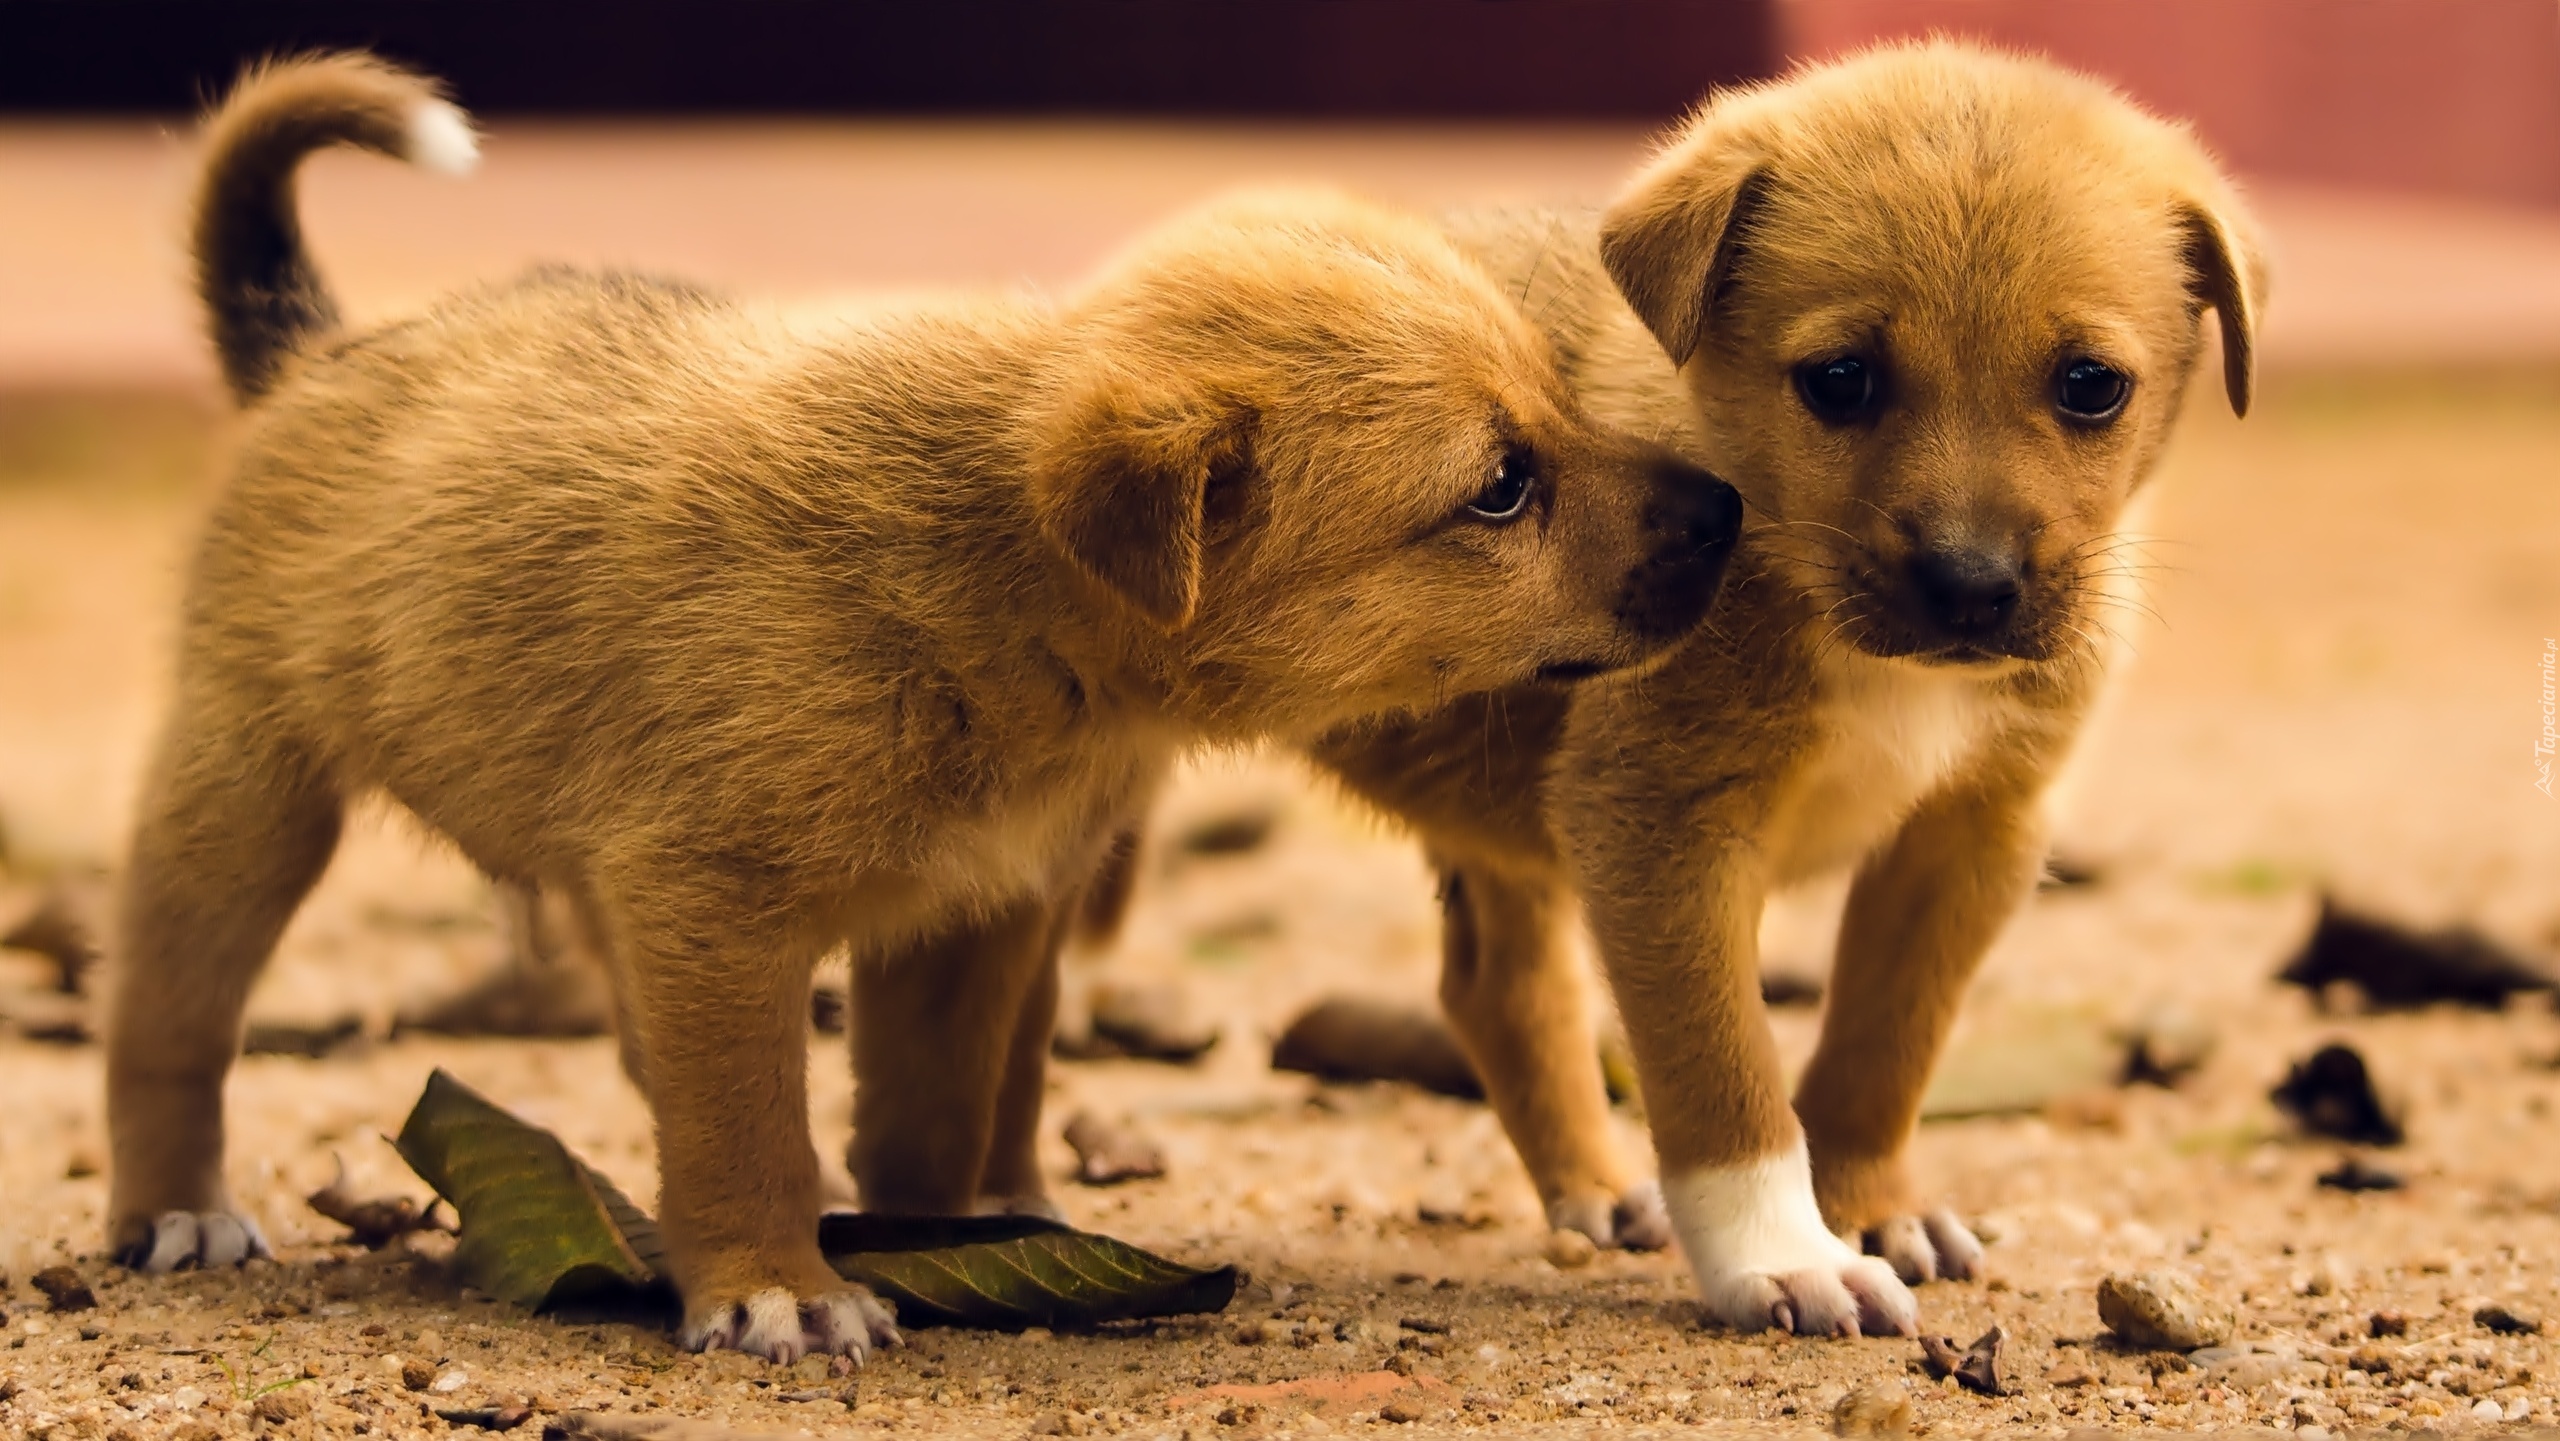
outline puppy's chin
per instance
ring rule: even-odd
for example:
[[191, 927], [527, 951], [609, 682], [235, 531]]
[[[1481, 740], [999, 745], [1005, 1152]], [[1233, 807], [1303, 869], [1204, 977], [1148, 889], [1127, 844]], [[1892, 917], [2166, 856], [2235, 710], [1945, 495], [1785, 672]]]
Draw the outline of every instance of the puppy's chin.
[[1892, 664], [1938, 673], [1951, 673], [1987, 679], [1999, 677], [2027, 667], [2037, 658], [1992, 652], [1968, 647], [1960, 647], [1931, 653], [1906, 653], [1878, 657]]
[[1884, 618], [1874, 618], [1844, 631], [1841, 637], [1854, 649], [1872, 658], [1920, 669], [1991, 677], [2051, 660], [2054, 654], [2043, 627], [2022, 628], [1994, 637], [1953, 639], [1931, 633], [1885, 613]]

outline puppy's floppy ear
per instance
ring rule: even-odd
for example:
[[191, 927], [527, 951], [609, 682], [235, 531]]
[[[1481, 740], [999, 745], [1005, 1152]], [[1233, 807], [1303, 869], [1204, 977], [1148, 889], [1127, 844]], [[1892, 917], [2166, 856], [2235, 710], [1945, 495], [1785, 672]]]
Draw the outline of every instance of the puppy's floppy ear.
[[2234, 414], [2245, 416], [2251, 404], [2254, 385], [2254, 338], [2268, 283], [2264, 253], [2236, 207], [2191, 201], [2180, 204], [2177, 216], [2184, 235], [2184, 258], [2198, 304], [2212, 307], [2218, 317], [2226, 393]]
[[1211, 484], [1227, 482], [1249, 468], [1257, 413], [1248, 402], [1210, 389], [1168, 389], [1114, 376], [1086, 384], [1049, 420], [1033, 461], [1032, 498], [1043, 533], [1083, 572], [1166, 632], [1179, 630], [1190, 622], [1199, 603], [1205, 549], [1205, 509]]
[[1697, 121], [1638, 175], [1602, 218], [1600, 256], [1614, 282], [1675, 364], [1686, 363], [1703, 341], [1718, 294], [1727, 286], [1753, 209], [1769, 178], [1758, 149], [1726, 135], [1711, 113]]

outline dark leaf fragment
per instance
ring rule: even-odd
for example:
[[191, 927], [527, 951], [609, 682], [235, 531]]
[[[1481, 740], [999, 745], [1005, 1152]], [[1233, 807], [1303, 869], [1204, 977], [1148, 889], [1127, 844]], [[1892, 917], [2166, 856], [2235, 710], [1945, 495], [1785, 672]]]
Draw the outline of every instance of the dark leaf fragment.
[[2332, 1043], [2292, 1066], [2285, 1080], [2269, 1094], [2276, 1105], [2297, 1120], [2307, 1132], [2358, 1144], [2395, 1147], [2406, 1139], [2401, 1123], [2378, 1094], [2363, 1056], [2350, 1046]]
[[529, 1407], [519, 1404], [501, 1407], [445, 1409], [439, 1407], [434, 1414], [449, 1424], [502, 1432], [512, 1430], [525, 1424], [533, 1414]]
[[2472, 1315], [2475, 1324], [2494, 1333], [2506, 1335], [2538, 1334], [2542, 1328], [2540, 1320], [2498, 1304], [2491, 1304], [2478, 1307]]
[[1982, 1395], [1999, 1396], [2006, 1394], [2003, 1366], [2005, 1334], [2001, 1327], [1995, 1326], [1974, 1341], [1951, 1370], [1960, 1386]]
[[2403, 1177], [2394, 1171], [2369, 1164], [2359, 1157], [2351, 1155], [2343, 1158], [2336, 1167], [2317, 1176], [2316, 1183], [2319, 1187], [2353, 1193], [2401, 1190], [2406, 1183]]
[[2377, 1009], [2410, 1009], [2441, 1003], [2500, 1010], [2515, 993], [2554, 990], [2556, 978], [2552, 968], [2516, 954], [2464, 926], [2423, 933], [2346, 907], [2332, 897], [2324, 897], [2314, 930], [2302, 948], [2278, 974], [2278, 979], [2317, 992], [2337, 982], [2353, 983]]
[[97, 1303], [93, 1292], [77, 1271], [68, 1265], [56, 1265], [39, 1270], [30, 1279], [30, 1283], [47, 1298], [51, 1311], [70, 1312], [92, 1309]]

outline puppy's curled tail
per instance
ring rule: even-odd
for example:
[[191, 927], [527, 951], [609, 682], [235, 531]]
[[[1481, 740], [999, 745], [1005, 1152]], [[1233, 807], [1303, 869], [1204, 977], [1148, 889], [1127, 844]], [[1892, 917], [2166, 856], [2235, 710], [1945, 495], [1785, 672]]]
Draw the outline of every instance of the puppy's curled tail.
[[295, 207], [294, 173], [307, 153], [332, 145], [350, 145], [449, 173], [466, 173], [477, 161], [477, 145], [468, 121], [432, 81], [362, 54], [317, 54], [266, 63], [247, 71], [206, 125], [206, 155], [195, 202], [193, 242], [197, 284], [226, 380], [240, 403], [253, 402], [271, 386], [284, 359], [309, 337], [335, 330], [337, 311], [306, 251]]

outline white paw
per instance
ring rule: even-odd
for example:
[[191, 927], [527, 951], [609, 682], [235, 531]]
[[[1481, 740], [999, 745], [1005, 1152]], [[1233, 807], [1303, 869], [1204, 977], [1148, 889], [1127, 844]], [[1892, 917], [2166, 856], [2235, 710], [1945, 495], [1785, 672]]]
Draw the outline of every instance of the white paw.
[[1865, 1232], [1865, 1251], [1884, 1260], [1905, 1283], [1916, 1285], [1940, 1279], [1969, 1281], [1981, 1273], [1984, 1249], [1980, 1241], [1951, 1211], [1941, 1208], [1919, 1215], [1899, 1215]]
[[1658, 1250], [1669, 1245], [1674, 1235], [1658, 1182], [1648, 1181], [1635, 1185], [1613, 1200], [1604, 1195], [1583, 1194], [1560, 1198], [1546, 1208], [1550, 1229], [1578, 1231], [1601, 1247], [1640, 1251]]
[[786, 1365], [808, 1354], [843, 1354], [862, 1364], [874, 1348], [902, 1345], [891, 1308], [867, 1290], [857, 1286], [806, 1301], [779, 1287], [757, 1291], [742, 1301], [715, 1308], [688, 1320], [678, 1339], [691, 1351], [734, 1349]]
[[155, 1275], [183, 1270], [235, 1266], [252, 1257], [273, 1257], [272, 1249], [253, 1220], [225, 1211], [192, 1212], [170, 1211], [155, 1216], [149, 1237], [119, 1254], [117, 1260], [128, 1267]]
[[1917, 1307], [1908, 1289], [1884, 1260], [1863, 1256], [1824, 1227], [1814, 1196], [1807, 1156], [1800, 1138], [1790, 1151], [1745, 1164], [1695, 1170], [1668, 1180], [1664, 1187], [1667, 1207], [1711, 1317], [1738, 1330], [1783, 1329], [1806, 1335], [1916, 1335]]

